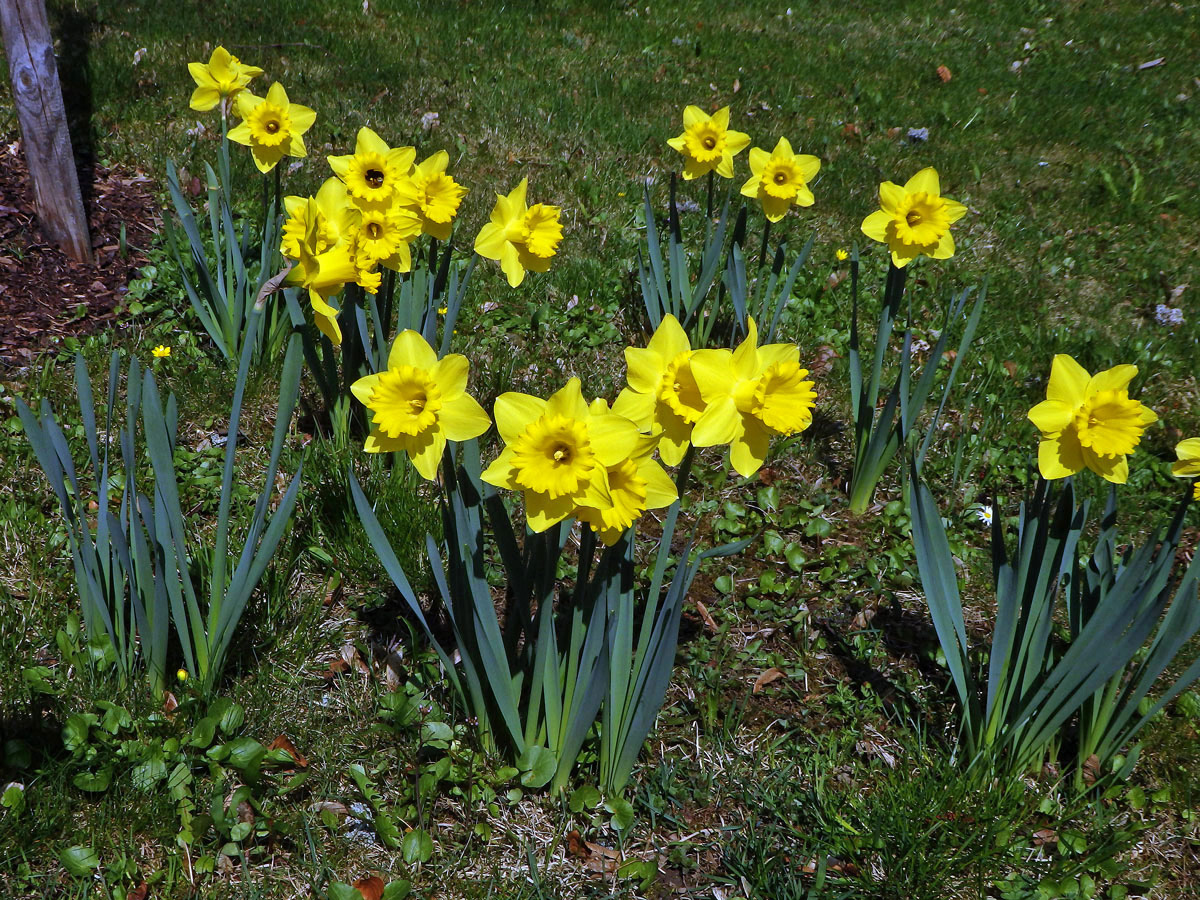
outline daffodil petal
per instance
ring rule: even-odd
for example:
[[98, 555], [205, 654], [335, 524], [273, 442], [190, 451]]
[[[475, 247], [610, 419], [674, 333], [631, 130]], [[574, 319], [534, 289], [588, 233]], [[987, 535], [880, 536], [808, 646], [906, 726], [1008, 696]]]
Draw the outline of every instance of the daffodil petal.
[[497, 398], [494, 405], [495, 422], [502, 439], [506, 444], [511, 445], [523, 434], [526, 428], [544, 414], [547, 405], [545, 400], [526, 394], [514, 392], [506, 392]]
[[439, 412], [438, 422], [447, 439], [455, 441], [463, 441], [477, 437], [486, 432], [491, 425], [491, 420], [477, 401], [465, 392], [453, 399], [445, 401]]
[[1057, 354], [1052, 361], [1051, 374], [1047, 389], [1047, 399], [1060, 401], [1069, 405], [1074, 409], [1081, 405], [1086, 398], [1090, 379], [1089, 373], [1068, 354]]

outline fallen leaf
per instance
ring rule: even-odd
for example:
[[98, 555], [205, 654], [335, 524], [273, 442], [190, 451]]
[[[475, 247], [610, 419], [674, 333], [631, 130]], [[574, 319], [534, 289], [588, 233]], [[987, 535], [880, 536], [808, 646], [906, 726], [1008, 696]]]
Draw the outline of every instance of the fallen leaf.
[[951, 70], [944, 65], [939, 65], [936, 71], [939, 78], [943, 83], [949, 82], [953, 76]]
[[1018, 366], [1014, 361], [1008, 360], [1003, 362], [1003, 365], [1009, 375], [1013, 380], [1017, 379]]
[[350, 665], [344, 660], [339, 658], [331, 661], [323, 677], [326, 681], [331, 682], [341, 675], [350, 671]]
[[566, 835], [568, 852], [570, 856], [580, 859], [586, 859], [591, 855], [578, 830], [572, 829]]
[[1035, 847], [1058, 842], [1058, 836], [1055, 830], [1049, 828], [1045, 828], [1038, 831], [1033, 834], [1033, 841]]
[[126, 900], [145, 900], [149, 895], [149, 886], [147, 882], [143, 881], [135, 887], [130, 889], [127, 893]]
[[319, 815], [322, 812], [328, 811], [339, 818], [346, 818], [349, 814], [349, 810], [346, 805], [338, 801], [324, 800], [315, 802], [310, 805], [309, 810]]
[[380, 877], [374, 875], [354, 881], [353, 887], [361, 893], [365, 900], [381, 900], [384, 888], [384, 883]]
[[308, 760], [303, 754], [299, 752], [292, 742], [283, 734], [279, 734], [266, 749], [271, 750], [277, 750], [281, 749], [287, 752], [299, 767], [304, 768], [308, 766]]
[[846, 123], [843, 129], [843, 136], [847, 138], [858, 137], [861, 135], [861, 129], [854, 123]]
[[177, 700], [172, 692], [168, 691], [164, 693], [163, 708], [165, 712], [170, 713], [174, 711], [179, 705]]
[[771, 667], [760, 674], [755, 681], [751, 693], [756, 694], [760, 692], [762, 688], [782, 678], [786, 677], [784, 672], [780, 669], [776, 667]]
[[1093, 785], [1101, 774], [1101, 764], [1098, 755], [1092, 753], [1083, 764], [1083, 779], [1088, 786]]
[[812, 376], [821, 376], [832, 370], [834, 360], [840, 358], [833, 347], [829, 345], [821, 345], [817, 350], [808, 367]]
[[696, 599], [695, 603], [697, 610], [705, 624], [714, 634], [718, 631], [717, 624], [709, 612], [705, 604]]

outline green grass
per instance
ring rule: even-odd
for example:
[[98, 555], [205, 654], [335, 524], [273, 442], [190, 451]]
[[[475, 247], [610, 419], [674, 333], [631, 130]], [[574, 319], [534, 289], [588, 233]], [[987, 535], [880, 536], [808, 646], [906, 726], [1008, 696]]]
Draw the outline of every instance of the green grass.
[[[286, 85], [292, 100], [315, 108], [308, 158], [285, 182], [287, 193], [312, 192], [328, 174], [323, 156], [348, 152], [363, 124], [423, 157], [442, 148], [469, 189], [454, 240], [465, 253], [497, 194], [530, 177], [530, 198], [562, 205], [567, 236], [548, 274], [511, 291], [494, 265], [481, 262], [460, 325], [458, 349], [472, 358], [475, 394], [485, 403], [507, 389], [544, 393], [579, 374], [586, 393], [611, 396], [622, 383], [621, 348], [644, 340], [633, 260], [640, 242], [639, 216], [647, 176], [658, 210], [680, 160], [664, 141], [680, 131], [683, 105], [731, 106], [734, 126], [768, 149], [780, 135], [822, 159], [815, 207], [795, 213], [772, 231], [796, 248], [817, 231], [782, 330], [808, 364], [835, 353], [818, 379], [819, 415], [813, 430], [783, 448], [753, 483], [723, 482], [718, 453], [703, 455], [704, 491], [688, 512], [706, 540], [763, 533], [746, 558], [719, 561], [696, 581], [712, 625], [689, 605], [675, 683], [631, 793], [638, 814], [633, 830], [619, 836], [604, 816], [515, 790], [493, 759], [456, 771], [417, 801], [414, 775], [446, 756], [475, 760], [469, 731], [452, 748], [431, 747], [381, 706], [392, 677], [430, 716], [461, 727], [436, 666], [402, 615], [345, 494], [352, 463], [410, 572], [421, 572], [420, 536], [439, 522], [424, 488], [400, 466], [338, 452], [319, 438], [307, 447], [306, 485], [295, 527], [250, 609], [222, 692], [243, 705], [248, 719], [239, 733], [265, 743], [284, 733], [310, 758], [304, 788], [280, 797], [286, 774], [270, 773], [252, 787], [268, 830], [231, 872], [190, 876], [169, 797], [138, 792], [118, 755], [113, 789], [94, 796], [70, 783], [74, 769], [59, 734], [71, 714], [90, 711], [97, 699], [117, 699], [145, 723], [153, 712], [135, 690], [116, 698], [111, 677], [65, 658], [54, 637], [74, 607], [73, 578], [57, 512], [15, 421], [13, 398], [49, 396], [61, 411], [71, 406], [69, 365], [47, 356], [28, 372], [4, 373], [0, 407], [0, 742], [21, 738], [32, 759], [0, 755], [0, 783], [26, 784], [22, 814], [0, 808], [0, 896], [119, 896], [147, 878], [154, 896], [320, 897], [328, 880], [352, 881], [371, 870], [452, 897], [665, 896], [635, 877], [591, 876], [563, 844], [576, 828], [587, 841], [656, 859], [660, 852], [692, 892], [804, 898], [813, 884], [796, 861], [833, 853], [823, 897], [1052, 896], [1038, 881], [1084, 876], [1103, 886], [1156, 881], [1164, 898], [1195, 890], [1196, 729], [1187, 714], [1172, 711], [1152, 733], [1130, 790], [1087, 810], [1065, 810], [1044, 783], [980, 796], [960, 780], [946, 758], [954, 719], [915, 574], [897, 468], [882, 483], [876, 513], [858, 521], [844, 510], [844, 479], [852, 459], [845, 383], [849, 283], [830, 284], [835, 249], [858, 243], [864, 252], [864, 285], [882, 284], [884, 257], [858, 230], [884, 179], [901, 182], [927, 164], [972, 212], [957, 227], [953, 260], [916, 266], [911, 286], [916, 337], [940, 327], [945, 298], [955, 289], [990, 279], [980, 334], [954, 395], [955, 413], [927, 468], [954, 526], [968, 596], [987, 597], [987, 552], [971, 506], [1000, 495], [1008, 515], [1026, 485], [1036, 437], [1023, 412], [1043, 397], [1051, 356], [1071, 353], [1092, 371], [1128, 361], [1141, 369], [1134, 388], [1165, 422], [1149, 431], [1134, 460], [1122, 517], [1144, 532], [1166, 510], [1178, 485], [1164, 474], [1175, 442], [1200, 431], [1199, 320], [1190, 315], [1200, 213], [1195, 9], [1185, 4], [963, 3], [933, 12], [928, 4], [268, 2], [259, 5], [50, 2], [78, 150], [104, 164], [143, 169], [162, 187], [168, 156], [195, 173], [215, 157], [216, 115], [188, 111], [187, 65], [220, 43]], [[156, 271], [141, 313], [80, 344], [95, 373], [112, 347], [175, 346], [163, 379], [180, 395], [182, 432], [198, 474], [189, 486], [199, 507], [214, 503], [195, 445], [204, 431], [222, 427], [233, 379], [205, 348], [162, 245], [150, 249]], [[437, 845], [425, 866], [407, 865], [396, 850], [355, 843], [345, 822], [322, 822], [319, 803], [364, 803], [348, 767], [360, 762], [400, 826], [429, 826]], [[69, 874], [58, 853], [73, 844], [98, 852], [108, 887]], [[269, 422], [276, 383], [269, 373], [248, 395], [247, 422]], [[252, 426], [246, 484], [262, 470], [259, 449], [270, 442], [266, 426]], [[230, 772], [197, 768], [196, 797], [219, 793]], [[1155, 322], [1156, 305], [1188, 285], [1173, 303], [1187, 319], [1173, 329]], [[896, 769], [858, 747], [860, 734], [884, 735]], [[21, 671], [37, 664], [53, 669], [53, 694], [37, 692]], [[1034, 845], [1039, 830], [1077, 830], [1082, 842]], [[6, 83], [0, 86], [0, 134], [17, 130]], [[991, 611], [979, 604], [968, 626], [987, 633]], [[702, 183], [681, 184], [680, 197], [704, 205]], [[254, 187], [257, 176], [241, 153], [234, 169]], [[703, 230], [702, 213], [684, 213], [685, 234]], [[755, 679], [774, 666], [781, 678], [752, 693]], [[1129, 831], [1155, 852], [1134, 859]], [[326, 677], [344, 650], [355, 664]], [[982, 810], [971, 821], [949, 815], [963, 807]], [[928, 141], [909, 140], [908, 129], [928, 128]], [[284, 467], [295, 466], [302, 424]], [[191, 855], [216, 855], [212, 837]], [[437, 126], [422, 128], [422, 115], [438, 113]]]

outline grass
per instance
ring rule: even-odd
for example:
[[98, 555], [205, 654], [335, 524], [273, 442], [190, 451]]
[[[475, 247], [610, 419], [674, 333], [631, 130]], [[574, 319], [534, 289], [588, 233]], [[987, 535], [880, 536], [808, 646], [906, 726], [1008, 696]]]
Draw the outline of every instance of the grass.
[[[311, 762], [307, 783], [283, 795], [292, 773], [273, 768], [252, 784], [262, 829], [246, 858], [219, 869], [220, 840], [194, 849], [219, 868], [205, 876], [174, 841], [183, 820], [172, 797], [134, 790], [118, 744], [94, 745], [118, 770], [114, 790], [80, 792], [59, 732], [69, 717], [113, 696], [112, 679], [56, 639], [74, 605], [71, 568], [56, 512], [15, 422], [13, 395], [70, 406], [69, 367], [51, 357], [2, 379], [0, 542], [8, 571], [0, 576], [0, 741], [24, 740], [0, 755], [0, 782], [24, 782], [25, 811], [0, 810], [0, 896], [120, 896], [147, 879], [154, 896], [323, 896], [329, 880], [409, 878], [420, 892], [486, 898], [667, 896], [677, 880], [689, 891], [767, 897], [1056, 896], [1094, 884], [1169, 898], [1196, 891], [1196, 717], [1173, 710], [1157, 724], [1130, 786], [1085, 810], [1068, 809], [1043, 781], [1021, 790], [974, 792], [946, 760], [952, 710], [915, 574], [896, 474], [884, 479], [873, 516], [849, 517], [841, 488], [851, 457], [844, 367], [850, 297], [833, 250], [859, 242], [868, 286], [883, 272], [883, 254], [857, 232], [882, 180], [903, 181], [925, 164], [938, 167], [946, 194], [969, 205], [952, 261], [917, 267], [912, 284], [916, 336], [929, 338], [949, 291], [990, 278], [989, 305], [953, 401], [958, 411], [928, 463], [956, 532], [969, 596], [985, 597], [987, 552], [971, 506], [1001, 496], [1006, 516], [1024, 488], [1035, 435], [1021, 414], [1043, 396], [1051, 355], [1068, 351], [1092, 371], [1126, 361], [1140, 366], [1136, 389], [1165, 422], [1146, 434], [1122, 502], [1131, 531], [1146, 531], [1176, 491], [1164, 468], [1178, 439], [1200, 432], [1196, 320], [1187, 301], [1195, 289], [1200, 145], [1192, 55], [1196, 11], [1185, 5], [963, 2], [944, 12], [922, 4], [511, 3], [502, 5], [289, 2], [132, 5], [50, 2], [77, 147], [86, 158], [147, 171], [162, 185], [166, 157], [197, 173], [215, 155], [214, 118], [189, 112], [187, 63], [221, 43], [319, 112], [305, 162], [285, 180], [288, 193], [309, 193], [328, 175], [324, 155], [345, 153], [364, 124], [392, 143], [450, 152], [453, 175], [470, 188], [454, 242], [465, 250], [498, 193], [529, 176], [531, 198], [562, 205], [567, 236], [550, 272], [511, 292], [495, 266], [480, 264], [455, 348], [471, 356], [481, 402], [509, 389], [543, 393], [579, 374], [589, 394], [612, 395], [621, 384], [620, 347], [643, 339], [634, 269], [644, 180], [662, 210], [683, 105], [732, 106], [733, 124], [769, 149], [780, 134], [823, 161], [814, 206], [773, 229], [797, 248], [816, 230], [818, 242], [782, 326], [817, 376], [821, 412], [813, 429], [778, 453], [760, 480], [718, 486], [720, 454], [702, 456], [708, 489], [687, 513], [716, 540], [763, 534], [746, 558], [716, 561], [693, 590], [709, 617], [688, 606], [675, 681], [631, 792], [638, 818], [629, 833], [614, 832], [603, 810], [571, 810], [504, 777], [462, 731], [444, 748], [389, 713], [393, 685], [435, 721], [462, 727], [433, 661], [413, 635], [348, 509], [345, 456], [318, 439], [309, 445], [302, 508], [238, 640], [224, 692], [247, 710], [239, 735], [266, 743], [285, 733]], [[156, 276], [141, 311], [80, 345], [96, 372], [113, 345], [143, 355], [158, 342], [175, 345], [167, 372], [196, 465], [195, 500], [213, 502], [192, 437], [221, 426], [233, 380], [203, 346], [162, 246], [150, 250]], [[417, 540], [437, 518], [405, 468], [353, 459], [396, 547], [413, 547], [408, 571], [421, 569]], [[435, 856], [422, 866], [379, 844], [379, 811], [323, 819], [321, 804], [367, 804], [347, 770], [364, 764], [388, 818], [433, 831]], [[662, 869], [655, 884], [572, 853], [571, 833]], [[245, 774], [196, 754], [196, 798], [201, 809]], [[95, 848], [104, 884], [70, 872], [58, 854], [74, 844]], [[275, 384], [268, 376], [246, 401], [269, 423]], [[51, 693], [39, 692], [21, 672], [39, 664], [52, 669]], [[116, 698], [144, 723], [155, 714], [135, 692]], [[419, 778], [446, 757], [452, 770], [422, 793]], [[1154, 319], [1159, 302], [1185, 310], [1174, 329]], [[16, 133], [12, 103], [0, 102], [0, 133]], [[820, 891], [804, 865], [831, 856]], [[253, 485], [263, 462], [248, 452], [244, 482]], [[980, 604], [968, 626], [986, 633], [990, 612]], [[680, 196], [703, 205], [703, 184], [690, 183]], [[702, 213], [684, 213], [685, 232], [702, 230]], [[754, 690], [758, 677], [774, 666], [783, 676]]]

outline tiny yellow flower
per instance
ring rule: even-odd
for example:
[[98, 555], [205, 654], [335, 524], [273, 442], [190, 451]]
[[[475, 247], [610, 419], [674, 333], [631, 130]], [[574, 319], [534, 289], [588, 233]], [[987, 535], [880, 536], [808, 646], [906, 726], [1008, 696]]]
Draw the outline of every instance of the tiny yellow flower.
[[438, 315], [446, 315], [448, 311], [448, 307], [444, 306], [438, 308]]
[[752, 176], [741, 188], [741, 195], [759, 199], [769, 222], [779, 222], [792, 205], [810, 206], [815, 202], [808, 184], [820, 170], [820, 161], [816, 156], [795, 154], [786, 138], [780, 138], [771, 154], [757, 147], [751, 148], [749, 155]]
[[491, 421], [480, 405], [465, 392], [469, 369], [467, 358], [458, 354], [449, 354], [441, 359], [420, 334], [412, 330], [406, 330], [396, 337], [389, 355], [387, 370], [358, 379], [351, 387], [352, 394], [371, 412], [371, 431], [363, 448], [368, 452], [405, 452], [422, 477], [434, 481], [447, 440], [460, 441], [478, 437], [490, 427]]
[[197, 111], [207, 111], [215, 108], [222, 99], [234, 96], [244, 89], [252, 79], [263, 74], [263, 69], [243, 64], [223, 47], [219, 45], [212, 53], [208, 63], [194, 62], [188, 64], [189, 71], [197, 85], [190, 99], [190, 107]]
[[1039, 470], [1043, 478], [1050, 480], [1073, 475], [1086, 467], [1112, 483], [1125, 483], [1128, 476], [1127, 456], [1137, 447], [1146, 426], [1158, 420], [1157, 415], [1138, 401], [1128, 398], [1128, 386], [1138, 370], [1134, 365], [1120, 365], [1092, 375], [1069, 355], [1059, 354], [1054, 357], [1046, 399], [1031, 409], [1027, 415], [1041, 433], [1038, 457]]
[[729, 107], [725, 107], [708, 116], [698, 107], [690, 105], [685, 108], [683, 116], [684, 133], [667, 141], [668, 145], [682, 154], [685, 160], [683, 174], [684, 180], [691, 180], [713, 171], [725, 178], [733, 178], [733, 157], [750, 144], [750, 138], [747, 134], [729, 130]]
[[305, 157], [307, 152], [302, 136], [315, 123], [316, 111], [302, 105], [291, 103], [283, 86], [277, 82], [269, 88], [266, 98], [258, 97], [244, 90], [236, 96], [236, 112], [244, 120], [228, 133], [229, 140], [250, 147], [257, 168], [264, 173], [270, 171], [284, 156]]
[[171, 347], [166, 345], [158, 345], [152, 349], [152, 356], [156, 358], [163, 358], [171, 356]]
[[838, 248], [835, 252], [836, 259], [839, 261], [846, 261], [849, 257], [849, 252], [842, 248]]
[[559, 207], [539, 203], [530, 207], [526, 205], [527, 179], [523, 180], [508, 196], [498, 195], [488, 223], [484, 225], [476, 239], [474, 247], [476, 253], [485, 258], [499, 261], [510, 285], [517, 288], [523, 280], [527, 269], [540, 272], [548, 271], [551, 258], [555, 255], [563, 233]]
[[949, 227], [967, 212], [967, 206], [940, 195], [939, 176], [933, 167], [927, 167], [916, 174], [902, 187], [891, 182], [882, 182], [879, 191], [881, 208], [864, 219], [861, 230], [867, 237], [888, 244], [893, 264], [901, 268], [920, 255], [942, 260], [952, 257], [956, 249]]

